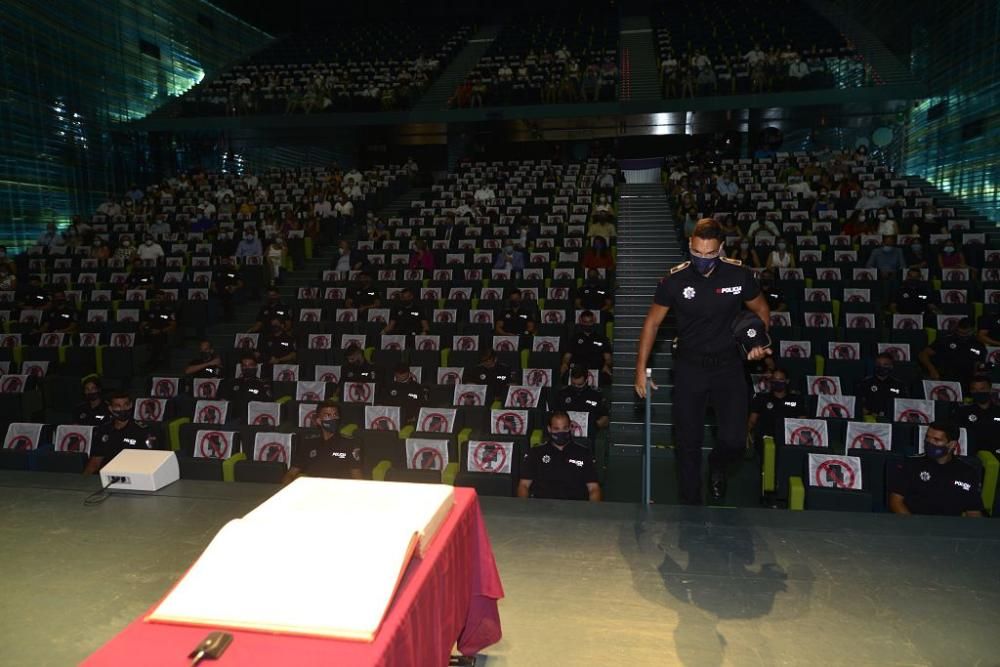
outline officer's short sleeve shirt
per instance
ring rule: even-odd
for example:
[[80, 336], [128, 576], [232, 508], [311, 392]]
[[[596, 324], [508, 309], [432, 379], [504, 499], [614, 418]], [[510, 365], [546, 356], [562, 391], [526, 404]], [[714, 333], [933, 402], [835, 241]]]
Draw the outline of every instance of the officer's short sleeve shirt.
[[915, 514], [946, 515], [956, 516], [968, 511], [979, 511], [983, 510], [978, 476], [973, 468], [960, 459], [952, 458], [946, 465], [924, 456], [914, 456], [896, 464], [890, 469], [889, 482], [890, 492], [901, 495], [908, 509]]

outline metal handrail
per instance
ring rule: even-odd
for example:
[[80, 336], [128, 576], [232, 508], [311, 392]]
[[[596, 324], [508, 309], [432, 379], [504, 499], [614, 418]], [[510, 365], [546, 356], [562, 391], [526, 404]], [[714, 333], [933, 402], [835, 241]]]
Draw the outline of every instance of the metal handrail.
[[652, 420], [651, 418], [653, 385], [652, 380], [652, 369], [647, 367], [645, 370], [646, 385], [645, 400], [645, 438], [644, 461], [644, 476], [642, 488], [642, 501], [644, 505], [648, 505], [652, 504], [651, 490], [651, 475], [652, 459], [651, 455], [652, 447]]

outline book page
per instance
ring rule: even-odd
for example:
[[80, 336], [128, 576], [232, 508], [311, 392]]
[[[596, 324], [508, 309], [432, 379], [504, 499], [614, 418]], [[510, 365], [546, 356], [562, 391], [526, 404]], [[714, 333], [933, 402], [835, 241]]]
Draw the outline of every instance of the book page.
[[184, 577], [146, 620], [335, 637], [371, 641], [375, 636], [417, 543], [417, 532], [391, 519], [372, 524], [365, 518], [316, 523], [314, 513], [303, 516], [290, 515], [274, 520], [262, 518], [233, 520], [223, 527]]

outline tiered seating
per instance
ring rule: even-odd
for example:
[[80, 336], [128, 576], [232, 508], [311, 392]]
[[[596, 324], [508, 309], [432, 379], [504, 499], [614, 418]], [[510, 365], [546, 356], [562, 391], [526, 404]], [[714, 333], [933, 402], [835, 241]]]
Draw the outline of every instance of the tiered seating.
[[[787, 371], [794, 390], [809, 397], [808, 422], [785, 420], [785, 428], [766, 441], [765, 488], [794, 504], [839, 509], [885, 510], [886, 468], [889, 459], [917, 452], [924, 437], [918, 426], [955, 415], [968, 388], [955, 381], [956, 368], [940, 367], [944, 380], [930, 380], [917, 361], [918, 353], [936, 340], [951, 334], [963, 317], [975, 322], [997, 311], [992, 292], [1000, 287], [1000, 250], [988, 249], [984, 232], [946, 208], [936, 208], [933, 198], [883, 165], [860, 156], [837, 155], [820, 162], [808, 154], [777, 154], [771, 157], [722, 161], [715, 171], [738, 184], [738, 195], [720, 198], [708, 164], [677, 163], [671, 188], [684, 211], [693, 206], [696, 216], [712, 216], [733, 226], [726, 244], [730, 257], [739, 254], [760, 270], [777, 242], [784, 241], [795, 259], [795, 267], [766, 270], [765, 292], [772, 307], [771, 326], [776, 365]], [[917, 267], [931, 297], [917, 312], [904, 306], [900, 273], [880, 275], [869, 259], [881, 250], [883, 236], [874, 233], [876, 223], [890, 228], [896, 219], [906, 266]], [[896, 360], [893, 374], [906, 388], [886, 415], [864, 415], [855, 387], [871, 372], [876, 354], [886, 352]], [[818, 486], [807, 474], [808, 453], [858, 455], [864, 473], [862, 491], [832, 491]], [[972, 464], [983, 467], [990, 504], [996, 484], [997, 462], [990, 448], [965, 448]], [[859, 224], [856, 202], [872, 193], [887, 200]], [[960, 248], [968, 267], [942, 251], [946, 244]], [[759, 211], [774, 225], [777, 235], [757, 223]], [[991, 364], [981, 364], [978, 371], [1000, 380]], [[888, 211], [891, 220], [874, 221], [876, 210]], [[749, 238], [756, 253], [740, 249], [740, 242]], [[884, 423], [877, 435], [858, 435]], [[983, 362], [998, 350], [984, 347]], [[819, 191], [832, 195], [822, 202], [816, 198]], [[808, 192], [797, 192], [804, 182], [812, 186]]]
[[[92, 374], [101, 377], [105, 390], [131, 390], [134, 379], [141, 375], [150, 344], [168, 352], [187, 335], [204, 336], [206, 328], [220, 321], [234, 303], [256, 296], [278, 268], [288, 269], [303, 262], [334, 222], [313, 220], [313, 194], [340, 192], [341, 169], [274, 170], [258, 176], [207, 173], [170, 179], [132, 197], [103, 203], [99, 213], [76, 222], [58, 243], [34, 246], [17, 258], [19, 276], [26, 277], [14, 290], [0, 292], [0, 430], [6, 433], [8, 424], [43, 419], [50, 424], [71, 424], [75, 418], [73, 406], [80, 402], [81, 379]], [[355, 214], [363, 216], [368, 206], [378, 206], [410, 171], [405, 167], [379, 167], [350, 174], [360, 182]], [[171, 400], [136, 407], [137, 418], [164, 421], [183, 412], [172, 397], [191, 389], [176, 381], [153, 384], [153, 396]], [[160, 259], [144, 259], [132, 255], [138, 242], [149, 237], [164, 250]], [[254, 254], [240, 253], [237, 238], [251, 231], [265, 243]], [[284, 239], [288, 256], [261, 254], [275, 236]], [[158, 321], [164, 311], [174, 316], [178, 325], [157, 338]]]
[[689, 97], [709, 95], [723, 95], [865, 85], [864, 65], [851, 46], [836, 28], [811, 11], [806, 5], [785, 0], [757, 0], [729, 5], [720, 11], [717, 6], [686, 0], [663, 6], [653, 19], [658, 46], [662, 88], [666, 97]]
[[409, 22], [361, 24], [353, 23], [340, 29], [323, 29], [290, 36], [280, 40], [252, 58], [197, 86], [185, 96], [183, 110], [184, 115], [228, 115], [388, 110], [409, 108], [464, 45], [472, 31], [471, 26], [455, 22], [437, 22], [431, 26]]
[[450, 103], [452, 107], [487, 106], [587, 101], [612, 101], [617, 98], [618, 66], [618, 23], [616, 14], [596, 13], [584, 10], [573, 20], [564, 16], [530, 15], [504, 28], [487, 53], [479, 61], [456, 91]]

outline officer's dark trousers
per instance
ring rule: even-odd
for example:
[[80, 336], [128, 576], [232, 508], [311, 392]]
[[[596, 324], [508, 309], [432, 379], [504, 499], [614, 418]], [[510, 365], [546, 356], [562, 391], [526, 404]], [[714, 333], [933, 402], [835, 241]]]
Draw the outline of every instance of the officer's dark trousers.
[[715, 445], [709, 457], [709, 465], [712, 470], [722, 470], [744, 451], [746, 440], [746, 425], [748, 414], [748, 396], [745, 372], [739, 357], [723, 365], [705, 364], [700, 360], [675, 358], [672, 412], [679, 477], [681, 502], [687, 504], [702, 504], [702, 448], [706, 419], [707, 406], [711, 405], [716, 416], [718, 427]]

